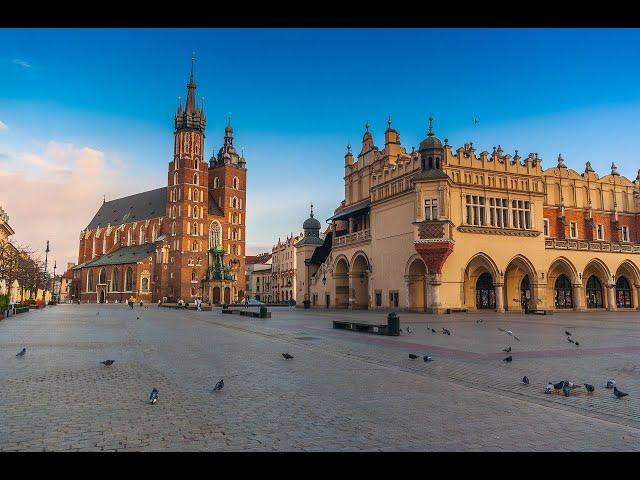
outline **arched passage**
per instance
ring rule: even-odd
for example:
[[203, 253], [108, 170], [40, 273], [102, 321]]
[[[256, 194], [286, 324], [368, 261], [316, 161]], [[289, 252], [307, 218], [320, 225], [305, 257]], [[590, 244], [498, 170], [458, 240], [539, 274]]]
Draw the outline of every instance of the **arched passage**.
[[427, 282], [426, 280], [427, 270], [423, 260], [417, 256], [411, 262], [407, 271], [407, 277], [409, 296], [409, 306], [411, 310], [422, 312], [426, 310], [427, 304], [427, 296], [426, 292]]
[[468, 263], [465, 269], [463, 286], [464, 290], [464, 301], [466, 308], [471, 310], [482, 309], [496, 309], [498, 306], [495, 286], [498, 273], [495, 263], [485, 253], [480, 253], [472, 258]]
[[638, 287], [640, 284], [640, 273], [635, 265], [630, 261], [626, 260], [617, 268], [615, 277], [616, 279], [615, 296], [617, 308], [633, 308], [640, 304], [640, 298], [638, 298]]
[[587, 308], [610, 308], [612, 302], [610, 301], [613, 296], [613, 291], [609, 292], [611, 289], [611, 275], [608, 269], [604, 263], [598, 259], [594, 259], [588, 263], [584, 270], [582, 277], [585, 286], [584, 290], [586, 303]]
[[556, 309], [573, 309], [582, 304], [580, 299], [577, 295], [581, 294], [581, 290], [573, 287], [578, 284], [578, 276], [575, 268], [572, 263], [563, 257], [561, 257], [553, 261], [548, 271], [547, 278], [547, 291], [548, 307]]
[[333, 275], [335, 283], [335, 308], [348, 308], [349, 302], [349, 267], [347, 259], [344, 257], [340, 257], [336, 262]]
[[368, 278], [369, 263], [367, 257], [362, 253], [356, 255], [352, 262], [351, 273], [351, 280], [353, 299], [352, 308], [357, 309], [367, 309], [369, 304], [369, 276]]
[[513, 311], [524, 309], [526, 304], [530, 309], [536, 309], [537, 301], [531, 286], [536, 278], [536, 273], [530, 261], [522, 255], [519, 255], [510, 261], [505, 270], [504, 279], [504, 301], [505, 309]]

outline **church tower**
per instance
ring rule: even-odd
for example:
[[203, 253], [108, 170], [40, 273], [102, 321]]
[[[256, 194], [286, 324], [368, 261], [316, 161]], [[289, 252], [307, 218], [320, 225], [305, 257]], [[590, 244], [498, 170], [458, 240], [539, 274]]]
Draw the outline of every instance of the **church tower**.
[[225, 262], [230, 267], [235, 283], [232, 298], [242, 299], [246, 288], [245, 271], [246, 213], [246, 162], [244, 156], [238, 154], [233, 143], [234, 139], [233, 135], [234, 131], [229, 118], [225, 131], [223, 143], [216, 156], [212, 156], [209, 162], [208, 177], [210, 194], [215, 202], [224, 213], [225, 217], [222, 227], [223, 243], [225, 247]]
[[187, 89], [187, 96], [184, 108], [180, 100], [174, 119], [174, 158], [169, 164], [167, 198], [167, 218], [168, 224], [165, 230], [169, 244], [169, 252], [168, 275], [164, 279], [167, 296], [175, 301], [180, 298], [191, 303], [197, 296], [201, 296], [199, 281], [207, 267], [208, 213], [208, 196], [209, 175], [207, 165], [203, 159], [206, 119], [202, 106], [197, 105], [195, 95], [196, 85], [194, 81], [194, 57], [192, 57], [191, 71]]

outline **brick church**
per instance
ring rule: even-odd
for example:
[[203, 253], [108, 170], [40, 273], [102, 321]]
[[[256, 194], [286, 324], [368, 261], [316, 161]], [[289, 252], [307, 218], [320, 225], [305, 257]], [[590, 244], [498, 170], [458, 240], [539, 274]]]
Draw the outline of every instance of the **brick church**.
[[246, 161], [234, 148], [233, 128], [229, 122], [225, 129], [223, 143], [217, 154], [211, 157], [208, 163], [204, 159], [206, 117], [202, 107], [196, 104], [192, 59], [191, 73], [187, 88], [186, 104], [179, 103], [174, 120], [174, 158], [168, 163], [167, 186], [102, 203], [89, 225], [80, 233], [78, 266], [74, 268], [73, 295], [83, 303], [125, 302], [131, 296], [144, 302], [175, 302], [181, 299], [191, 304], [198, 297], [209, 303], [230, 303], [243, 300], [245, 283]]

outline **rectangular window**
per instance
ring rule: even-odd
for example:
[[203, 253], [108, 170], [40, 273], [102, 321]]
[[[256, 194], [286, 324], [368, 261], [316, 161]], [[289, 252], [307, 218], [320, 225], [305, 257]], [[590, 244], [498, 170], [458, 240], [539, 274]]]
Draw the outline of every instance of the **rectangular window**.
[[625, 242], [629, 242], [629, 233], [628, 226], [622, 226], [623, 241]]
[[466, 222], [468, 225], [485, 226], [486, 222], [485, 197], [482, 197], [474, 195], [466, 195]]
[[509, 216], [508, 211], [508, 200], [499, 198], [489, 198], [489, 225], [494, 227], [503, 228], [508, 227], [508, 220]]
[[531, 204], [529, 201], [517, 200], [512, 200], [511, 205], [512, 209], [512, 227], [518, 229], [531, 229]]
[[382, 305], [382, 292], [380, 291], [376, 291], [375, 294], [375, 302], [376, 307], [381, 307]]
[[425, 220], [438, 220], [438, 199], [425, 199]]
[[390, 291], [389, 293], [390, 307], [398, 307], [399, 303], [399, 299], [398, 292], [396, 291]]
[[602, 224], [598, 224], [597, 227], [597, 240], [604, 240], [604, 235], [603, 226]]
[[570, 225], [570, 237], [572, 238], [576, 238], [578, 237], [577, 222], [571, 222]]
[[543, 222], [543, 230], [544, 236], [549, 236], [549, 221], [548, 219], [544, 219]]

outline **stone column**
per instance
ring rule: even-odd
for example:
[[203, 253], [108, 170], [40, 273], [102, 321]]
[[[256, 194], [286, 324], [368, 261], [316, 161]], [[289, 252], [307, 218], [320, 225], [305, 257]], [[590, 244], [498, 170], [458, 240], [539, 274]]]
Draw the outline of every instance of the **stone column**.
[[403, 295], [405, 299], [404, 303], [405, 305], [404, 309], [409, 312], [411, 307], [410, 300], [410, 287], [411, 283], [410, 276], [405, 276], [404, 278], [405, 282], [404, 295]]
[[348, 232], [349, 234], [353, 233], [354, 229], [354, 222], [353, 217], [350, 217], [348, 220]]
[[611, 284], [606, 286], [607, 290], [608, 303], [607, 307], [607, 311], [616, 311], [617, 307], [615, 295], [615, 284]]
[[503, 284], [495, 284], [495, 289], [496, 311], [501, 313], [505, 311], [504, 307], [503, 290]]
[[[349, 291], [348, 296], [348, 307], [349, 309], [353, 309], [353, 307], [355, 299], [355, 292], [354, 281], [355, 277], [353, 273], [349, 273], [348, 276]], [[351, 224], [351, 220], [350, 218], [350, 222]]]
[[[441, 313], [442, 309], [442, 306], [439, 299], [439, 288], [441, 284], [441, 276], [437, 273], [429, 275], [430, 279], [430, 285], [431, 295], [429, 295], [429, 299], [431, 302], [429, 308], [432, 313]], [[427, 298], [424, 299], [427, 301]]]
[[573, 284], [573, 300], [574, 310], [579, 311], [586, 311], [585, 303], [584, 292], [581, 284]]

